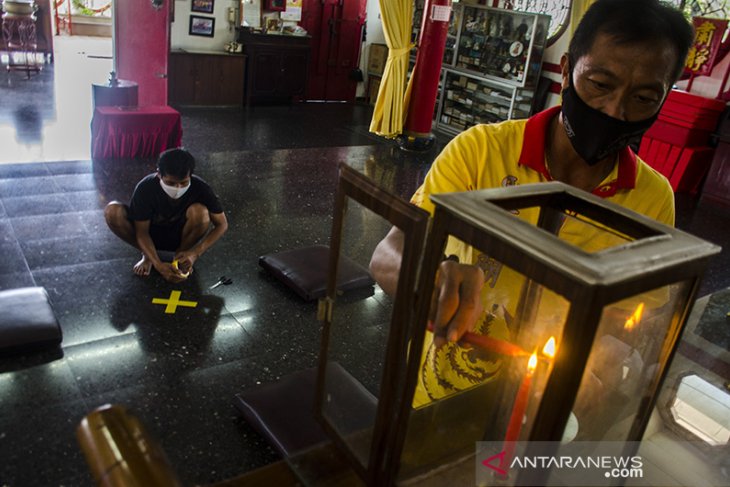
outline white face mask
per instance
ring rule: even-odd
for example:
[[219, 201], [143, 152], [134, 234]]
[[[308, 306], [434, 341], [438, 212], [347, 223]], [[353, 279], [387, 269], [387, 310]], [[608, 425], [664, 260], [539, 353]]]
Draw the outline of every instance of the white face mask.
[[183, 187], [178, 187], [165, 184], [160, 178], [160, 183], [161, 187], [166, 194], [170, 197], [174, 199], [178, 199], [184, 195], [190, 187], [190, 183]]

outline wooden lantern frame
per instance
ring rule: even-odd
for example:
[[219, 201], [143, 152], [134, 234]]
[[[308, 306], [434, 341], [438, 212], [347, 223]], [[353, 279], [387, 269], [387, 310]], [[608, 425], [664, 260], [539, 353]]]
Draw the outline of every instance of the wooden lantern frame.
[[[535, 283], [544, 286], [567, 299], [571, 304], [560, 340], [561, 348], [571, 350], [570, 358], [558, 356], [546, 384], [528, 440], [560, 442], [569, 417], [605, 306], [660, 287], [685, 282], [689, 284], [687, 295], [672, 317], [660, 351], [658, 372], [646, 389], [626, 441], [637, 441], [641, 439], [709, 259], [720, 250], [717, 246], [562, 183], [555, 182], [431, 196], [436, 208], [428, 233], [428, 218], [425, 212], [378, 188], [367, 178], [342, 163], [332, 229], [329, 281], [327, 298], [322, 302], [324, 322], [315, 408], [315, 415], [338, 448], [348, 457], [353, 468], [370, 486], [394, 485], [406, 438], [435, 277], [449, 235], [482, 250]], [[388, 339], [376, 419], [374, 425], [368, 465], [363, 467], [322, 411], [328, 345], [345, 207], [349, 197], [389, 221], [405, 233], [405, 245], [392, 318]], [[628, 237], [631, 242], [590, 254], [555, 236], [562, 216], [573, 211]], [[548, 472], [521, 471], [517, 482], [522, 485], [544, 485]], [[510, 211], [532, 207], [541, 208], [537, 226], [515, 217]]]

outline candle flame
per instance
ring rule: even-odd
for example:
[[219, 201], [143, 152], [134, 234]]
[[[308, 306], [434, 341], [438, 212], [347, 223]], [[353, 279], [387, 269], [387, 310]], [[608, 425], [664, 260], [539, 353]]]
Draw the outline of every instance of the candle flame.
[[551, 336], [544, 346], [542, 350], [542, 354], [550, 358], [554, 358], [556, 354], [556, 342], [555, 337]]
[[638, 305], [636, 309], [633, 313], [626, 321], [623, 328], [627, 331], [630, 331], [638, 325], [642, 317], [644, 308], [644, 304], [643, 302]]
[[533, 373], [536, 368], [538, 360], [537, 359], [537, 353], [533, 352], [528, 361], [527, 368], [528, 366], [528, 372]]

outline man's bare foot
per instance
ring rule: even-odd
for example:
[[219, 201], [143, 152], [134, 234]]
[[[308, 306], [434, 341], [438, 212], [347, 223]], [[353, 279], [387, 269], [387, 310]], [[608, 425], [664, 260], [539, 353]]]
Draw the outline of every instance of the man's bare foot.
[[141, 260], [136, 263], [133, 268], [134, 273], [139, 276], [149, 276], [152, 265], [151, 261], [148, 260], [146, 256], [143, 256]]

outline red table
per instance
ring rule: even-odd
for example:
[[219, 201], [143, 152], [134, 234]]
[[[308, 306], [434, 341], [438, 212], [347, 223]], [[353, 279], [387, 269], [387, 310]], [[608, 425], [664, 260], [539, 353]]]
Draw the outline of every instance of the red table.
[[92, 158], [116, 158], [155, 157], [166, 149], [180, 146], [182, 135], [181, 117], [179, 112], [167, 106], [121, 107], [109, 106], [107, 107], [96, 107], [91, 124], [92, 136], [91, 148]]

